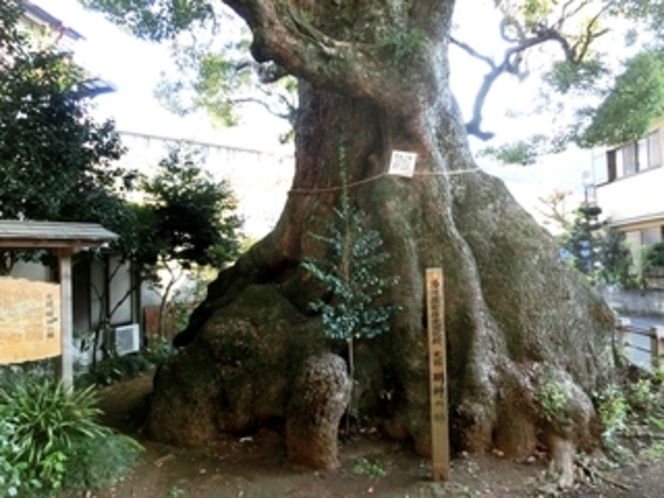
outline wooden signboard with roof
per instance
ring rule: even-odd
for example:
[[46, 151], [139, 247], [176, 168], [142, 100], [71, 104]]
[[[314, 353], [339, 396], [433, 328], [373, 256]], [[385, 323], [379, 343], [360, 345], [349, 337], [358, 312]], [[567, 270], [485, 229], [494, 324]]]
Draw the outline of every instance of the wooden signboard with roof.
[[61, 381], [67, 389], [73, 386], [73, 329], [71, 263], [73, 253], [80, 248], [102, 246], [119, 237], [97, 224], [0, 220], [0, 250], [25, 249], [49, 249], [54, 251], [58, 258], [59, 283], [36, 282], [10, 278], [0, 278], [0, 364], [12, 364], [60, 356], [59, 373]]

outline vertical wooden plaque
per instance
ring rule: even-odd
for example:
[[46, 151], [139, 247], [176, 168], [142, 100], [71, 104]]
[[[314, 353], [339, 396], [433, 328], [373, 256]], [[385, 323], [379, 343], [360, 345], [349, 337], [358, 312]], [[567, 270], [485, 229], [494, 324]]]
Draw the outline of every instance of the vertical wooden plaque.
[[446, 343], [444, 317], [444, 284], [442, 268], [428, 268], [426, 273], [427, 314], [428, 332], [430, 384], [430, 411], [432, 455], [432, 477], [434, 481], [449, 480], [449, 437], [448, 414], [447, 376], [446, 367]]

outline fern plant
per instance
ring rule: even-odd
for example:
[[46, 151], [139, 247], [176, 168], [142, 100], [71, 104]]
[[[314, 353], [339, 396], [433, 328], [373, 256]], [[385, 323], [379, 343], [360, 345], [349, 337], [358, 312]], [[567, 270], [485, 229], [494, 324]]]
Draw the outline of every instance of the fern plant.
[[370, 339], [388, 331], [390, 326], [390, 319], [400, 308], [399, 304], [379, 302], [386, 290], [398, 283], [398, 277], [380, 277], [381, 266], [388, 260], [389, 255], [382, 250], [383, 241], [378, 231], [366, 228], [364, 213], [351, 205], [347, 189], [346, 174], [342, 167], [341, 177], [343, 189], [340, 199], [340, 206], [333, 208], [334, 220], [325, 222], [326, 235], [312, 234], [313, 238], [323, 243], [329, 250], [329, 256], [324, 259], [309, 259], [302, 264], [323, 286], [328, 291], [329, 299], [320, 299], [311, 303], [311, 309], [321, 313], [325, 333], [328, 338], [335, 340], [346, 340], [348, 348], [349, 374], [353, 380], [355, 371], [354, 350], [354, 340], [359, 339]]
[[0, 385], [0, 472], [5, 473], [0, 478], [0, 490], [6, 495], [50, 497], [62, 492], [92, 488], [118, 478], [135, 463], [141, 448], [136, 442], [100, 424], [96, 420], [102, 411], [96, 406], [96, 399], [92, 387], [79, 391], [71, 391], [52, 381], [29, 376], [13, 376], [10, 382], [6, 377]]

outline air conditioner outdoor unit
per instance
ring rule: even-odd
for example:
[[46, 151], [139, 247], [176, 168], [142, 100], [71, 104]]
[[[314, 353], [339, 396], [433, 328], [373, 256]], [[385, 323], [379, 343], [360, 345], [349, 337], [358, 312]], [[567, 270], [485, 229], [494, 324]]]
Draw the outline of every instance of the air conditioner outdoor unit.
[[115, 327], [112, 335], [113, 343], [115, 350], [118, 355], [123, 355], [140, 351], [140, 331], [139, 324], [130, 324], [127, 325]]

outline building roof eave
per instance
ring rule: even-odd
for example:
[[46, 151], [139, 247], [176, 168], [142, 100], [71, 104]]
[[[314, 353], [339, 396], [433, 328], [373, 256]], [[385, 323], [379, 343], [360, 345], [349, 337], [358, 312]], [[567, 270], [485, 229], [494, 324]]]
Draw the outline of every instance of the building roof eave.
[[28, 0], [23, 0], [23, 5], [25, 12], [33, 16], [40, 21], [50, 26], [54, 29], [59, 30], [64, 34], [74, 40], [84, 40], [85, 38], [82, 34], [75, 30], [64, 25], [62, 21], [51, 14], [39, 6]]
[[65, 222], [24, 221], [14, 220], [0, 220], [0, 248], [7, 249], [18, 249], [39, 248], [44, 249], [67, 248], [100, 247], [119, 238], [119, 236], [98, 224], [90, 223]]
[[651, 225], [657, 222], [664, 224], [664, 212], [659, 212], [640, 216], [615, 220], [608, 220], [607, 226], [611, 228], [622, 229], [629, 227], [637, 228], [644, 225]]

